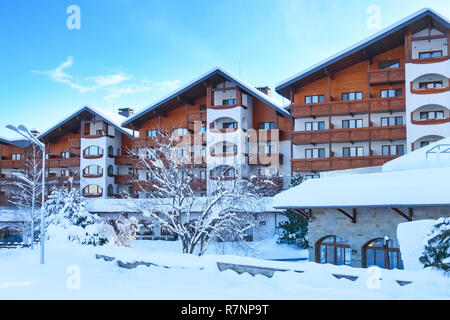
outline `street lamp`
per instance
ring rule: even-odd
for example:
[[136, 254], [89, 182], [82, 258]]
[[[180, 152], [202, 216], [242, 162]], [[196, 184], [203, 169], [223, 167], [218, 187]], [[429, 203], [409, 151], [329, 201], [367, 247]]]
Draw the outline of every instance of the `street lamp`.
[[32, 143], [36, 144], [42, 151], [42, 197], [41, 212], [40, 235], [40, 263], [44, 265], [44, 223], [45, 211], [44, 207], [45, 201], [45, 166], [46, 158], [45, 145], [34, 136], [24, 125], [20, 125], [16, 127], [12, 125], [7, 125], [6, 127], [11, 130], [19, 134]]

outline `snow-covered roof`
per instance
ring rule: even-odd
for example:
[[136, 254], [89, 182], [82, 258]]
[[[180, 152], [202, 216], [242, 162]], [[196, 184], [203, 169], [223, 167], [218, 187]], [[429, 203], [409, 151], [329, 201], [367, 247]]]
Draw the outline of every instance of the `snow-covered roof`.
[[100, 108], [87, 105], [82, 107], [44, 131], [43, 133], [38, 136], [38, 140], [44, 137], [62, 125], [78, 115], [83, 112], [87, 111], [102, 119], [110, 125], [114, 127], [114, 128], [131, 137], [133, 136], [132, 130], [121, 127], [121, 123], [127, 118], [125, 117], [111, 112], [106, 110], [100, 109]]
[[429, 8], [424, 8], [383, 29], [371, 36], [349, 47], [314, 65], [292, 76], [278, 84], [275, 89], [278, 93], [282, 89], [308, 76], [317, 71], [326, 67], [339, 60], [376, 42], [414, 22], [428, 15], [431, 16], [450, 28], [450, 21], [433, 10]]
[[279, 194], [274, 197], [274, 208], [319, 208], [372, 207], [399, 207], [406, 206], [410, 207], [421, 206], [450, 206], [449, 186], [450, 182], [450, 167], [438, 168], [396, 171], [362, 174], [345, 175], [327, 178], [312, 179]]
[[186, 91], [209, 78], [214, 75], [219, 74], [228, 80], [234, 82], [242, 89], [246, 91], [255, 98], [259, 99], [278, 111], [283, 115], [290, 116], [289, 112], [285, 110], [284, 106], [278, 101], [262, 92], [251, 85], [245, 82], [223, 68], [217, 67], [204, 74], [183, 86], [161, 99], [154, 103], [144, 108], [124, 121], [121, 125], [125, 126], [129, 124], [145, 114], [157, 108], [168, 101], [175, 98]]
[[17, 146], [22, 148], [26, 147], [29, 143], [27, 140], [18, 138], [9, 138], [2, 136], [0, 136], [0, 142]]
[[382, 171], [392, 171], [405, 170], [429, 168], [446, 167], [450, 167], [450, 137], [440, 140], [388, 162], [382, 166]]
[[419, 206], [450, 206], [449, 188], [450, 184], [450, 138], [446, 138], [386, 163], [382, 168], [382, 172], [346, 174], [309, 180], [275, 196], [273, 204], [275, 208], [324, 208], [329, 207], [340, 208], [344, 207]]
[[[139, 213], [142, 211], [138, 208], [145, 203], [145, 207], [151, 206], [152, 202], [159, 205], [162, 203], [160, 199], [155, 200], [153, 199], [88, 199], [86, 208], [88, 212], [95, 213]], [[273, 208], [273, 197], [264, 197], [259, 200], [259, 204], [257, 210], [259, 212], [276, 212], [281, 210]], [[193, 212], [200, 212], [205, 203], [206, 198], [200, 198], [200, 196], [194, 204]], [[164, 199], [169, 203], [172, 199]]]

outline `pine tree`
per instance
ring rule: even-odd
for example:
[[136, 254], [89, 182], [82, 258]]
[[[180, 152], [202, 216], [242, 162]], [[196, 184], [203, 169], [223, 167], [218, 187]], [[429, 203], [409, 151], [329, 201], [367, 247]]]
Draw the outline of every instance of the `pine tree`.
[[423, 254], [418, 260], [423, 263], [425, 267], [434, 267], [442, 270], [447, 273], [450, 272], [450, 218], [439, 218], [432, 232], [427, 236], [425, 246], [425, 250]]
[[[291, 209], [287, 209], [283, 214], [289, 220], [279, 223], [279, 228], [282, 228], [282, 233], [277, 242], [281, 244], [290, 244], [295, 245], [301, 248], [309, 248], [308, 237], [308, 222], [303, 216]], [[294, 187], [300, 184], [306, 179], [301, 175], [294, 175], [291, 180], [291, 187]]]

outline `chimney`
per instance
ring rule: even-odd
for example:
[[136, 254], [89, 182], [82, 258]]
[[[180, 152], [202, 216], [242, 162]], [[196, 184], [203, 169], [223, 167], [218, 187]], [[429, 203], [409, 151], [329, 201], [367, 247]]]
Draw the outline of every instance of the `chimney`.
[[37, 137], [40, 133], [40, 131], [36, 129], [32, 129], [31, 131], [30, 129], [30, 133], [35, 137]]
[[265, 94], [269, 96], [271, 96], [271, 88], [268, 86], [264, 86], [266, 87], [259, 87], [255, 88], [257, 89]]
[[134, 114], [134, 111], [136, 111], [132, 108], [119, 108], [118, 110], [119, 115], [123, 116], [128, 118], [129, 117]]

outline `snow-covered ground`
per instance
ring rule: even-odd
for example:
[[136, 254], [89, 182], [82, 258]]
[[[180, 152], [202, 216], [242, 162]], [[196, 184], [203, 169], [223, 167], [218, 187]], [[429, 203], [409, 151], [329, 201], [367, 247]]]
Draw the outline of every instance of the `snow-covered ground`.
[[[381, 270], [380, 289], [368, 289], [375, 287], [368, 270], [341, 266], [324, 265], [308, 262], [280, 262], [233, 255], [222, 255], [212, 254], [201, 257], [179, 254], [179, 242], [136, 241], [131, 248], [118, 248], [83, 246], [71, 243], [49, 242], [46, 248], [46, 265], [39, 265], [39, 249], [0, 249], [0, 299], [7, 299], [450, 299], [450, 279], [437, 271], [425, 270], [417, 271]], [[231, 270], [219, 272], [216, 261], [289, 269], [301, 270], [305, 273], [287, 272], [276, 272], [272, 279], [258, 275], [254, 277], [248, 274], [239, 275]], [[118, 267], [116, 263], [95, 259], [95, 253], [113, 255], [125, 261], [142, 260], [161, 265], [148, 267], [142, 266], [129, 270]], [[336, 279], [331, 273], [360, 276], [358, 280]], [[402, 287], [394, 280], [408, 280], [414, 283]], [[260, 248], [275, 246], [270, 244], [260, 244]], [[79, 290], [76, 278], [79, 269]]]

